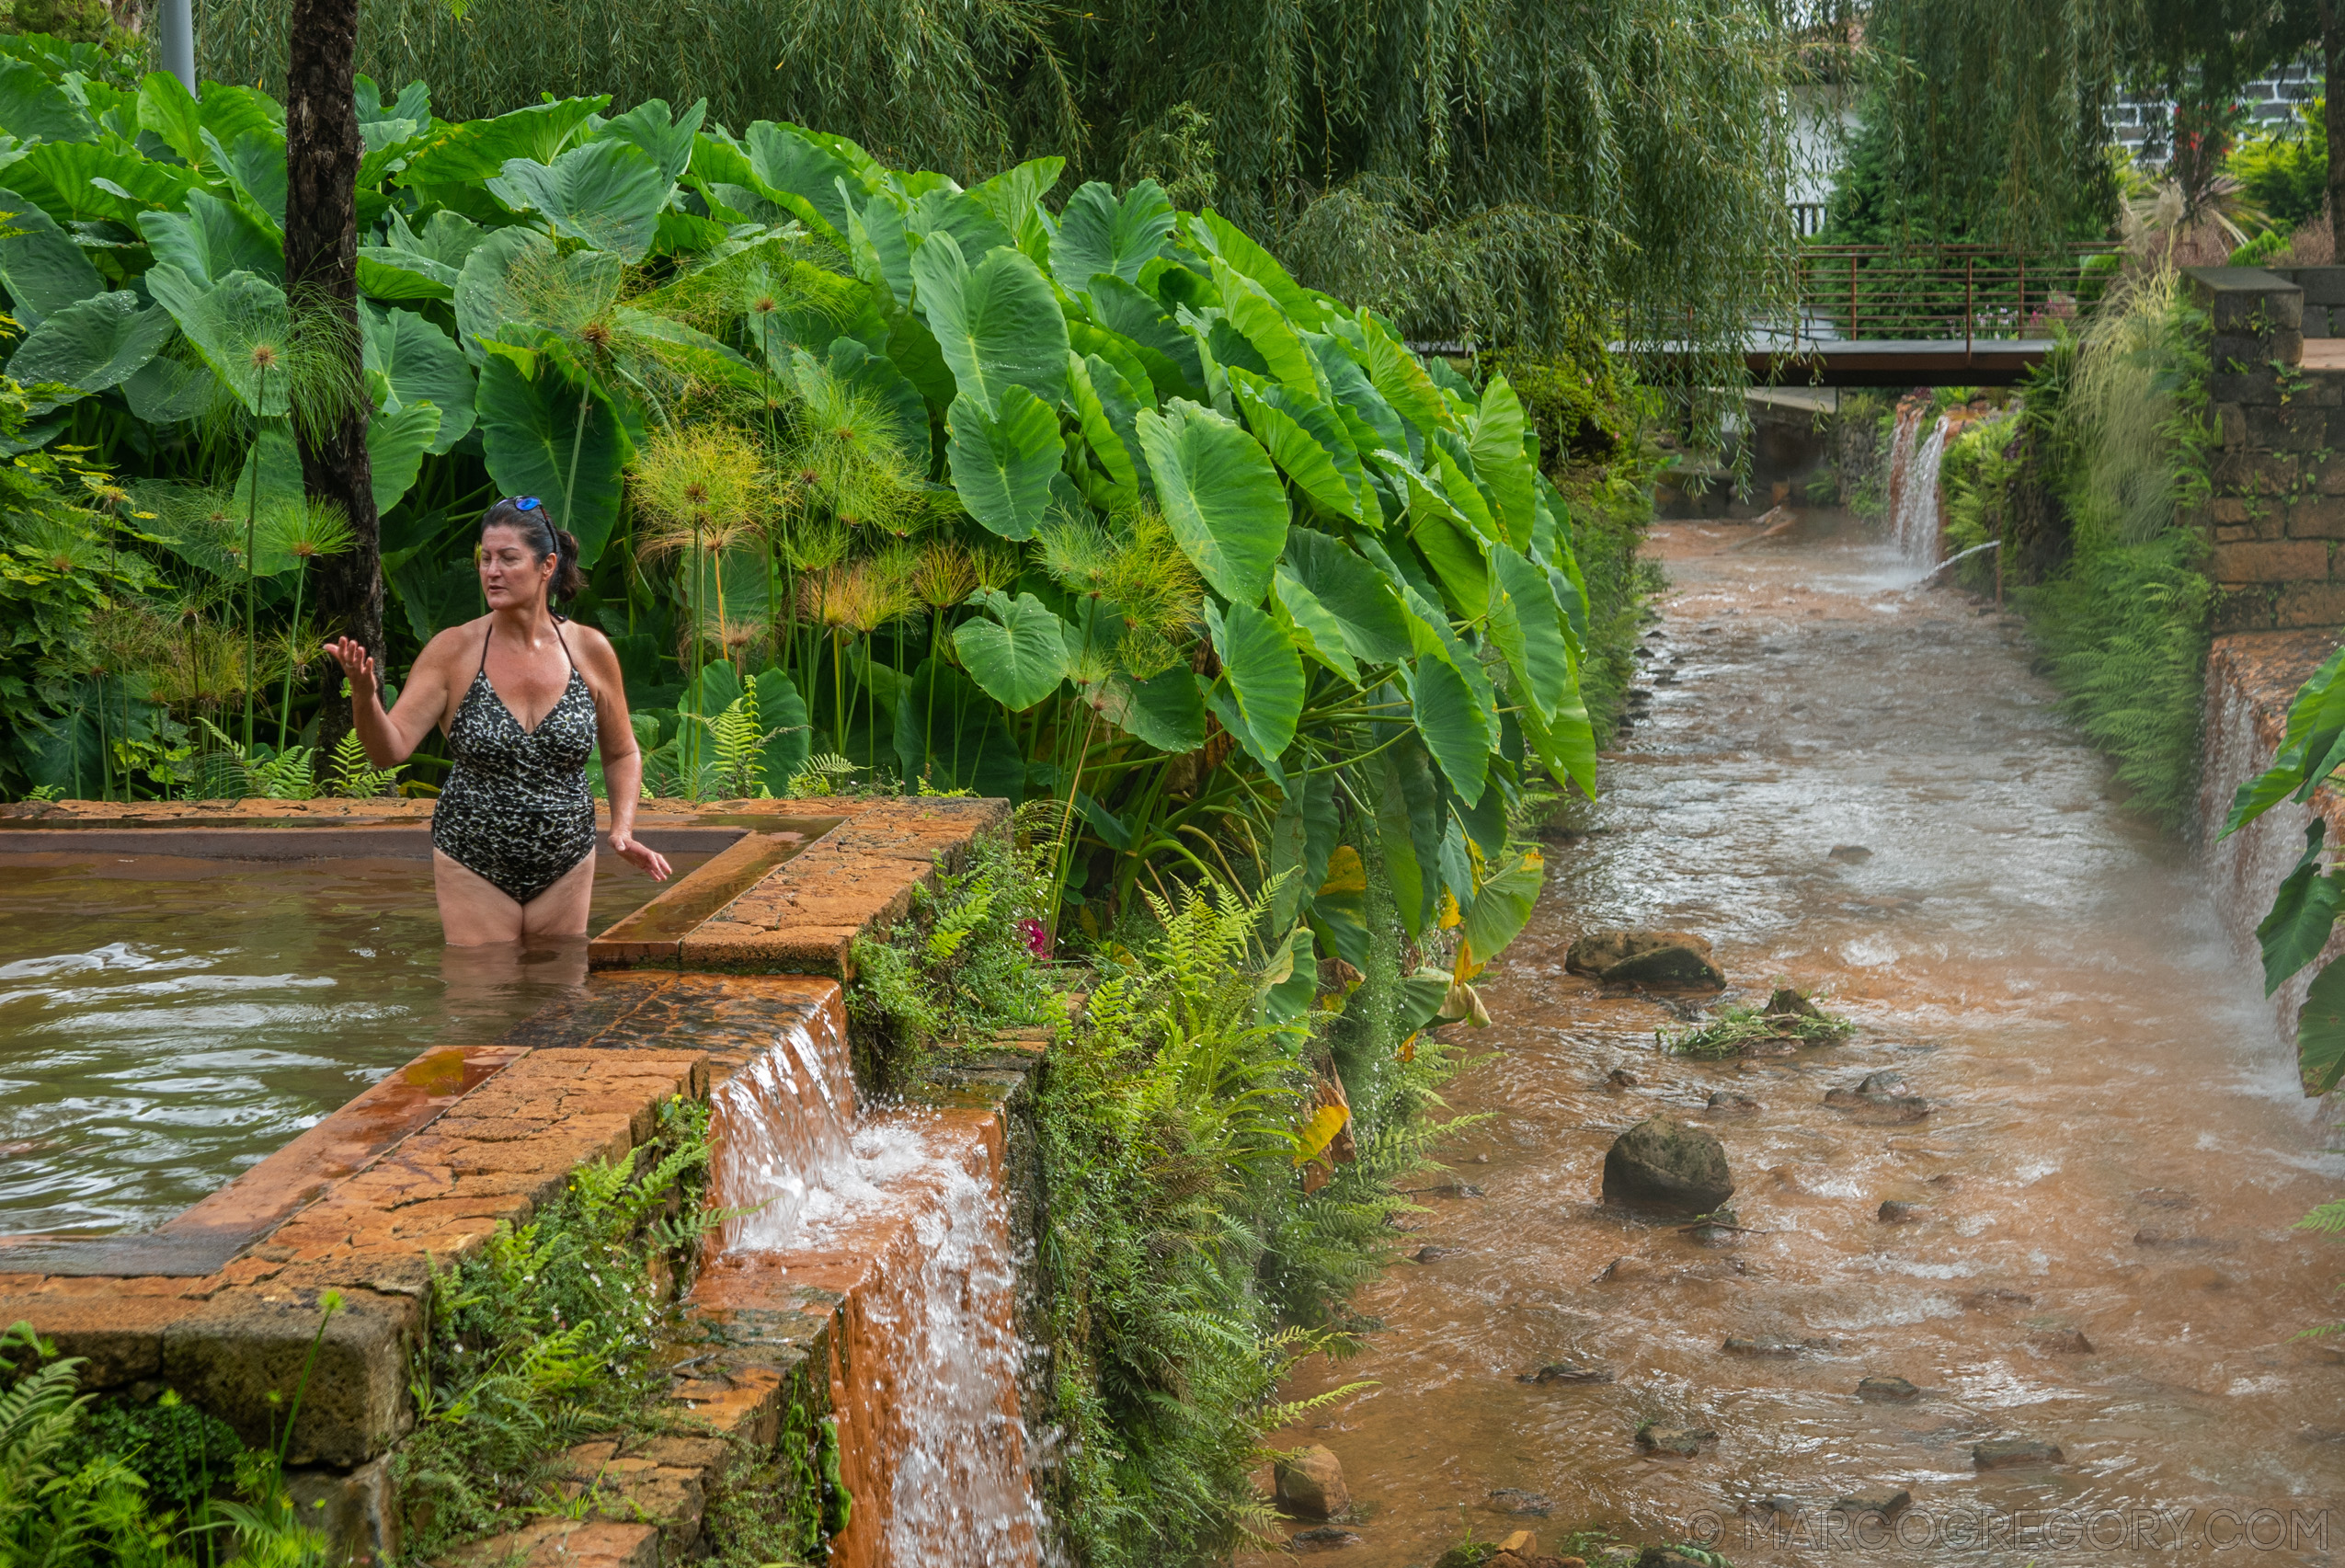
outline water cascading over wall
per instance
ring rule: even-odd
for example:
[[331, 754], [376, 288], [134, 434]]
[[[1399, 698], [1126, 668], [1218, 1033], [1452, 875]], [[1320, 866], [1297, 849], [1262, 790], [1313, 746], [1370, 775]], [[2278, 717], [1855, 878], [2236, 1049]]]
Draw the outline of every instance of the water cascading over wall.
[[792, 1290], [838, 1291], [848, 1299], [846, 1328], [832, 1377], [842, 1481], [856, 1501], [847, 1528], [829, 1543], [835, 1568], [909, 1568], [943, 1562], [1039, 1565], [1049, 1531], [1033, 1482], [1017, 1386], [1028, 1352], [1017, 1331], [1017, 1286], [998, 1124], [988, 1116], [901, 1109], [859, 1112], [845, 1040], [826, 1024], [789, 1032], [718, 1087], [713, 1098], [713, 1201], [726, 1208], [752, 1210], [727, 1220], [709, 1276], [721, 1296], [784, 1298]]
[[1888, 479], [1889, 504], [1893, 539], [1903, 557], [1924, 569], [1939, 565], [1944, 518], [1944, 500], [1939, 483], [1940, 465], [1950, 430], [1950, 418], [1934, 414], [1928, 400], [1919, 399], [1901, 403], [1896, 411]]

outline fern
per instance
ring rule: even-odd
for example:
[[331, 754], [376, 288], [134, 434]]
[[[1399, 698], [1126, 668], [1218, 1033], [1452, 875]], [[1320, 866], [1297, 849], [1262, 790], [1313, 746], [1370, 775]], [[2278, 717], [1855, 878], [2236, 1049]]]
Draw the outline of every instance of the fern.
[[246, 749], [220, 729], [207, 718], [199, 719], [222, 750], [211, 755], [203, 787], [206, 796], [230, 795], [236, 798], [311, 799], [319, 795], [313, 767], [317, 749], [294, 745], [274, 754], [258, 745]]
[[385, 770], [374, 770], [356, 730], [346, 731], [332, 753], [330, 795], [346, 798], [369, 798], [392, 793], [400, 770], [397, 766]]
[[792, 798], [808, 798], [824, 796], [838, 793], [844, 782], [857, 771], [856, 765], [845, 757], [831, 753], [820, 753], [809, 757], [799, 771], [788, 780], [787, 792]]

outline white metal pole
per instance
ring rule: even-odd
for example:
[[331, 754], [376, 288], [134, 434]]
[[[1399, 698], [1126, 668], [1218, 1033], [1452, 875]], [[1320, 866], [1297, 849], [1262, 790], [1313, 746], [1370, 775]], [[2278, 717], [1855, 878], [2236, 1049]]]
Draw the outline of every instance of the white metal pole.
[[159, 44], [164, 69], [177, 78], [192, 96], [197, 92], [194, 55], [194, 31], [191, 0], [159, 0]]

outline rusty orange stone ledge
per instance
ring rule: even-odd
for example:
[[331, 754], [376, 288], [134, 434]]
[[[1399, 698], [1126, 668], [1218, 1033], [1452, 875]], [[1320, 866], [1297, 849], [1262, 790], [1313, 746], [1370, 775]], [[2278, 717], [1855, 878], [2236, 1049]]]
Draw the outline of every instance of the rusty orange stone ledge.
[[[663, 1101], [700, 1097], [795, 1023], [845, 1030], [842, 993], [853, 937], [908, 913], [915, 888], [964, 863], [974, 838], [1007, 825], [1003, 801], [921, 799], [714, 802], [673, 813], [645, 809], [640, 823], [756, 829], [766, 822], [830, 817], [838, 825], [699, 922], [679, 944], [672, 967], [595, 972], [582, 994], [555, 1002], [491, 1043], [429, 1051], [163, 1228], [160, 1238], [229, 1237], [235, 1255], [211, 1272], [123, 1276], [6, 1268], [10, 1246], [0, 1238], [0, 1322], [29, 1320], [65, 1355], [86, 1357], [86, 1387], [137, 1392], [166, 1386], [224, 1419], [249, 1441], [267, 1441], [279, 1397], [299, 1383], [330, 1289], [344, 1304], [327, 1323], [287, 1457], [299, 1495], [363, 1559], [396, 1552], [387, 1450], [413, 1422], [404, 1369], [425, 1333], [429, 1274], [472, 1253], [502, 1224], [522, 1224], [583, 1164], [621, 1156], [653, 1135]], [[807, 1285], [784, 1304], [733, 1307], [676, 1390], [676, 1406], [718, 1433], [779, 1441], [785, 1410], [803, 1425], [828, 1413], [851, 1369], [839, 1348], [859, 1276], [842, 1262], [840, 1291]], [[541, 1523], [502, 1542], [507, 1560], [574, 1564], [668, 1562], [690, 1548], [718, 1464], [714, 1448], [633, 1456], [617, 1516]], [[430, 802], [28, 803], [0, 807], [0, 830], [133, 829], [160, 853], [188, 828], [421, 828]], [[945, 1113], [996, 1130], [977, 1139], [999, 1166], [1001, 1102], [1024, 1077], [1014, 1070], [969, 1091], [995, 1108]]]

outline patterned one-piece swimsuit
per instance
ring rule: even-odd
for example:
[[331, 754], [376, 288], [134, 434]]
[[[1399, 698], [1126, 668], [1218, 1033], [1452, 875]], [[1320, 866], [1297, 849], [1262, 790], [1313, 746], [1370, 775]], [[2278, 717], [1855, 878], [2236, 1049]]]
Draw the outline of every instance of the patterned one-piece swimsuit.
[[485, 635], [481, 665], [448, 730], [453, 765], [433, 810], [432, 835], [435, 847], [526, 906], [594, 853], [596, 812], [583, 770], [597, 742], [597, 709], [592, 692], [571, 658], [571, 674], [563, 693], [534, 729], [525, 729], [498, 694], [485, 670], [488, 640]]

